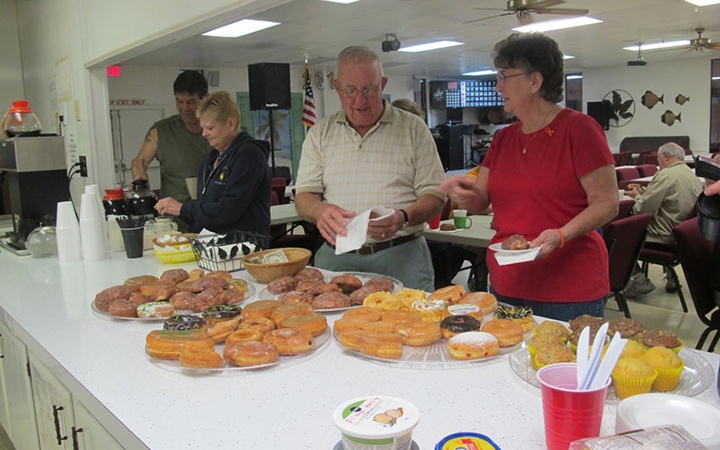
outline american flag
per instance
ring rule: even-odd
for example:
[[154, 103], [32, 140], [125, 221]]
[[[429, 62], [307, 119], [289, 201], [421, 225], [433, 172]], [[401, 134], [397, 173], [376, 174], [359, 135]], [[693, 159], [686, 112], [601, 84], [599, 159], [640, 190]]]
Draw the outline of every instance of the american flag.
[[308, 129], [316, 124], [316, 113], [310, 73], [308, 65], [306, 63], [304, 76], [305, 80], [304, 89], [305, 87], [304, 104], [302, 117], [302, 121]]

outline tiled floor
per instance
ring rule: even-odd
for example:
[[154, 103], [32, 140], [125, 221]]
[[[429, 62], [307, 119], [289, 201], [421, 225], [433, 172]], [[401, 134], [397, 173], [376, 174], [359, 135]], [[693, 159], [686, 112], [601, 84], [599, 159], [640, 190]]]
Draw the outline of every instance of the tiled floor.
[[[665, 293], [662, 267], [651, 265], [649, 277], [657, 287], [652, 293], [633, 299], [628, 299], [630, 312], [633, 318], [642, 321], [648, 329], [663, 329], [675, 332], [689, 348], [695, 348], [701, 333], [706, 328], [696, 315], [690, 294], [686, 286], [682, 288], [690, 312], [683, 313], [677, 293]], [[623, 313], [618, 310], [617, 304], [612, 297], [606, 306], [605, 318], [610, 320], [624, 317]], [[459, 284], [466, 284], [468, 271], [461, 271], [453, 281]], [[684, 276], [680, 267], [676, 267], [682, 284], [684, 284]], [[712, 332], [704, 346], [705, 351], [714, 335]], [[715, 348], [715, 353], [720, 352], [720, 344]], [[465, 266], [470, 263], [466, 261]]]

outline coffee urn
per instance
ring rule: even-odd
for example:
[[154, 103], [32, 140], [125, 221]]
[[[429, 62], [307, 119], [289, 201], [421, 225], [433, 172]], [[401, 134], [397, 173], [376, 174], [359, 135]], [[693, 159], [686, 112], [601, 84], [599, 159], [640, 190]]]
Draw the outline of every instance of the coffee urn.
[[0, 140], [0, 172], [5, 172], [5, 181], [3, 189], [7, 188], [13, 225], [13, 234], [1, 242], [17, 250], [24, 250], [26, 240], [30, 232], [40, 224], [41, 219], [45, 222], [54, 221], [57, 203], [70, 199], [66, 170], [63, 136], [49, 135], [23, 136]]

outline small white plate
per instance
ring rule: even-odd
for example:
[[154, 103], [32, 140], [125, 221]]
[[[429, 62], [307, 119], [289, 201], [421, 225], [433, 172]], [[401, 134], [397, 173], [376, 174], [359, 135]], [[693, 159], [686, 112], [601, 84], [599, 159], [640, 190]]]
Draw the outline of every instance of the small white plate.
[[680, 425], [710, 449], [720, 449], [720, 409], [702, 401], [696, 399], [674, 394], [660, 393], [637, 394], [619, 402], [616, 419], [616, 434], [638, 429], [664, 425]]
[[527, 253], [532, 251], [536, 249], [532, 248], [531, 248], [519, 250], [511, 250], [503, 249], [502, 247], [502, 243], [496, 243], [489, 246], [489, 249], [499, 253], [507, 254], [512, 255], [517, 255]]

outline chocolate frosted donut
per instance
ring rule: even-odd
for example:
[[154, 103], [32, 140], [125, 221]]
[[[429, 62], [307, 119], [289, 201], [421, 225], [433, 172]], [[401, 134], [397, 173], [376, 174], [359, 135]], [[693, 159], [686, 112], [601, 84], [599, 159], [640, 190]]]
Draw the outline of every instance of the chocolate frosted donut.
[[479, 331], [481, 327], [481, 322], [473, 317], [468, 315], [456, 315], [454, 316], [450, 316], [443, 319], [440, 325], [444, 336], [448, 339], [456, 334], [472, 331]]
[[209, 308], [202, 312], [202, 316], [205, 318], [222, 319], [228, 319], [236, 316], [241, 314], [242, 308], [238, 305], [217, 305]]
[[185, 330], [198, 329], [203, 327], [207, 324], [206, 320], [199, 316], [189, 315], [174, 315], [165, 320], [163, 327], [166, 330]]

